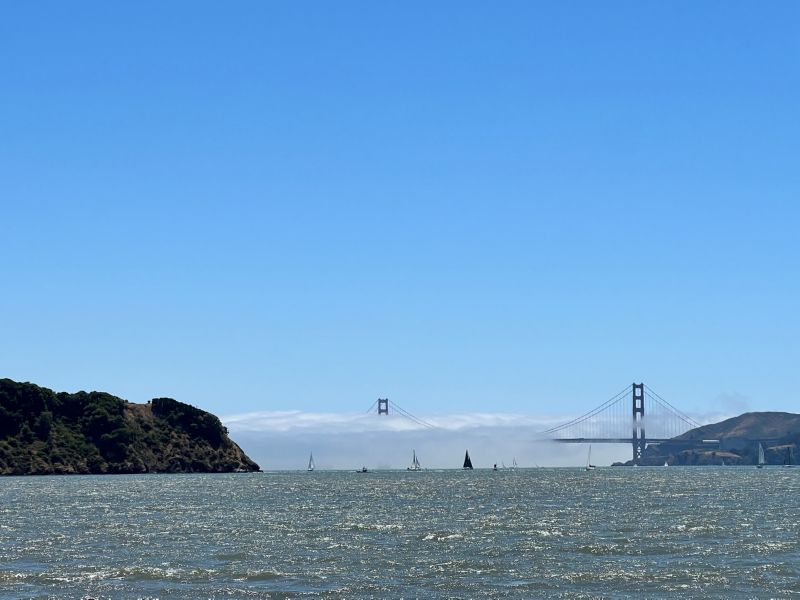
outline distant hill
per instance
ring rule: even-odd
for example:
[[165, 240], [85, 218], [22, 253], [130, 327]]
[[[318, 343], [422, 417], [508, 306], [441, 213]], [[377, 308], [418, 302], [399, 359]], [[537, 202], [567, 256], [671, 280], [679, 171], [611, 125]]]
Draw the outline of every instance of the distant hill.
[[671, 465], [756, 465], [759, 443], [764, 447], [766, 463], [774, 465], [795, 464], [800, 460], [800, 414], [781, 412], [750, 412], [713, 424], [705, 425], [691, 430], [666, 442], [649, 445], [643, 454], [641, 465], [662, 465], [666, 462]]
[[0, 475], [49, 474], [153, 473], [258, 471], [259, 467], [227, 436], [227, 431], [215, 415], [169, 398], [156, 398], [146, 404], [134, 404], [104, 392], [57, 393], [30, 383], [22, 383], [0, 378]]
[[706, 425], [690, 431], [674, 439], [695, 440], [729, 438], [762, 439], [773, 439], [782, 438], [800, 433], [800, 414], [781, 412], [750, 412], [713, 424]]

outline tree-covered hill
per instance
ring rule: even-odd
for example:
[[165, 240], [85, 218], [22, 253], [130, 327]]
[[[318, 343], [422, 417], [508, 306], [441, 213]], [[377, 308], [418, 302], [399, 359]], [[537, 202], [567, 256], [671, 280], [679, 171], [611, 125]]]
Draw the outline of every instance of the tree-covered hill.
[[213, 472], [258, 471], [258, 466], [227, 436], [227, 431], [216, 416], [194, 407], [169, 398], [157, 398], [146, 404], [135, 404], [103, 392], [58, 393], [32, 384], [0, 379], [0, 474], [9, 475], [35, 474], [77, 474], [171, 472]]

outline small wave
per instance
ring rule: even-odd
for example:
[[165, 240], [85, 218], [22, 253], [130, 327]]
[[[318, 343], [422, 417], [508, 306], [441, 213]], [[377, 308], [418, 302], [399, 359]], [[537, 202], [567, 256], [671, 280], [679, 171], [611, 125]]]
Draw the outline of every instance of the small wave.
[[346, 527], [352, 530], [375, 531], [399, 531], [403, 529], [403, 525], [396, 523], [392, 523], [388, 524], [384, 523], [351, 522], [347, 522]]
[[213, 555], [213, 558], [223, 561], [238, 561], [245, 560], [249, 557], [248, 553], [244, 552], [236, 552], [232, 553], [220, 553]]
[[285, 576], [284, 574], [276, 571], [250, 571], [242, 576], [234, 576], [234, 579], [257, 582], [258, 581], [270, 581], [279, 579]]
[[438, 541], [436, 542], [448, 541], [458, 539], [464, 539], [464, 536], [462, 534], [452, 533], [430, 533], [423, 536], [422, 539], [424, 541]]

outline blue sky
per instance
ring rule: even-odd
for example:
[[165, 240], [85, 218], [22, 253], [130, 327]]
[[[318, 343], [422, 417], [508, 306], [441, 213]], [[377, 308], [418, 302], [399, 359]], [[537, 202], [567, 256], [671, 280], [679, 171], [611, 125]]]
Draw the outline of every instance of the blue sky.
[[0, 231], [1, 375], [62, 390], [104, 389], [133, 401], [168, 395], [223, 415], [286, 410], [335, 413], [366, 409], [378, 396], [389, 396], [416, 414], [483, 412], [570, 416], [594, 407], [634, 380], [643, 381], [690, 414], [763, 409], [796, 410], [794, 378], [798, 362], [798, 157], [800, 86], [797, 4], [728, 2], [370, 3], [7, 3], [0, 10]]

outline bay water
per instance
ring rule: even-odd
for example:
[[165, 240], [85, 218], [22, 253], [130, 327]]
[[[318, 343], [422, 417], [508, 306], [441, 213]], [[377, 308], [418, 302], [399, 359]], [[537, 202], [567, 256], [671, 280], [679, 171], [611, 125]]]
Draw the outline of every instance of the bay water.
[[0, 478], [0, 598], [631, 598], [787, 598], [800, 596], [800, 469], [733, 467], [652, 468], [530, 469], [491, 471], [282, 472], [250, 474], [18, 477]]

